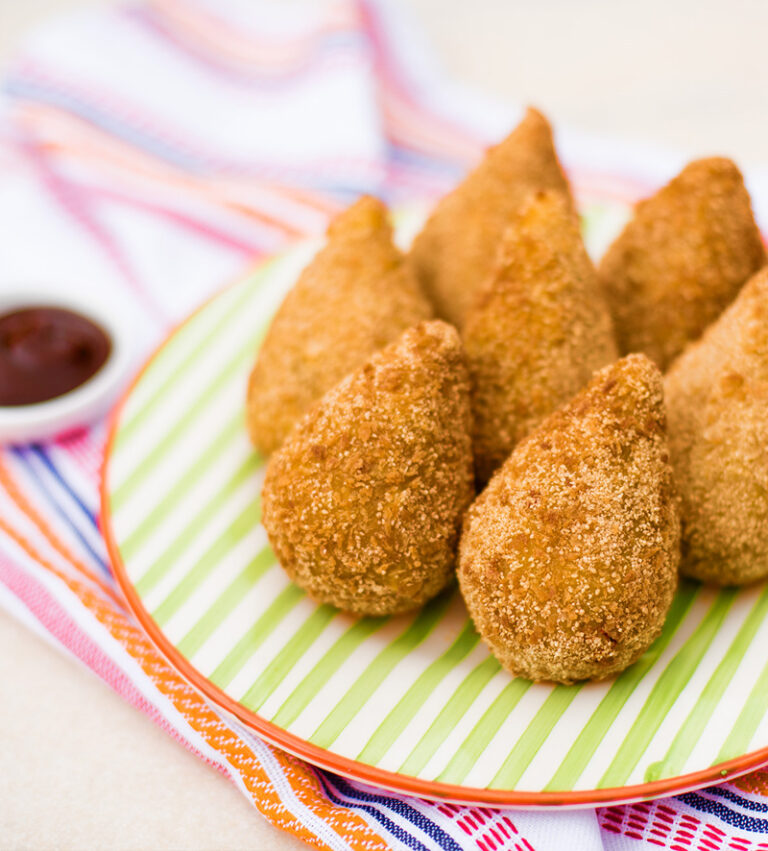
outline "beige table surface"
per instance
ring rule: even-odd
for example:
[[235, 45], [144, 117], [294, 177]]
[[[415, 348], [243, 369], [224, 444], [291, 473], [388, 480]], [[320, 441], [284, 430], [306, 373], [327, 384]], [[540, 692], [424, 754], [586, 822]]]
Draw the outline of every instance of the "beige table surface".
[[[768, 163], [768, 65], [763, 58], [768, 24], [768, 4], [760, 0], [643, 0], [404, 0], [427, 33], [446, 68], [455, 76], [495, 94], [540, 105], [556, 120], [583, 130], [654, 142], [694, 154], [729, 153], [742, 163]], [[268, 826], [227, 781], [186, 751], [86, 671], [0, 613], [0, 847], [44, 849], [287, 849], [306, 847]], [[12, 50], [14, 41], [44, 16], [88, 3], [83, 0], [0, 0], [0, 61]]]

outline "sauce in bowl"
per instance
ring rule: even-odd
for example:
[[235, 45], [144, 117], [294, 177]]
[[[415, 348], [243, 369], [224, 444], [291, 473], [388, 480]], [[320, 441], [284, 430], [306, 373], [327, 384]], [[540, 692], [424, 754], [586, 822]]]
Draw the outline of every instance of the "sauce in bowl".
[[99, 325], [81, 314], [60, 307], [34, 306], [14, 310], [0, 315], [0, 406], [12, 407], [44, 402], [65, 394], [85, 383], [99, 371], [108, 359], [112, 350], [112, 340]]

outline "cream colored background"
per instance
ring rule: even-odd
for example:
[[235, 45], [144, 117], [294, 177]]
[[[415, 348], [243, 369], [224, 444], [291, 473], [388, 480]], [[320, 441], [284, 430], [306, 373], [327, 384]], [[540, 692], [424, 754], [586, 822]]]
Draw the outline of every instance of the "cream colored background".
[[[643, 0], [403, 0], [427, 33], [448, 72], [493, 94], [538, 104], [556, 120], [580, 129], [667, 145], [693, 154], [726, 153], [745, 164], [768, 164], [768, 65], [764, 58], [768, 5], [762, 0]], [[0, 845], [16, 849], [296, 849], [304, 846], [268, 826], [230, 783], [186, 751], [141, 714], [124, 703], [96, 678], [0, 613]], [[29, 27], [53, 13], [90, 4], [85, 0], [0, 0], [0, 61]]]

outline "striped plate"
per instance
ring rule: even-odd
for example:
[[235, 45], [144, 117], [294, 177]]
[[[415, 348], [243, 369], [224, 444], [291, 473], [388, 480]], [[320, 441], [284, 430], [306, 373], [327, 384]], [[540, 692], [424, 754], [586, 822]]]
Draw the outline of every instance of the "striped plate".
[[[243, 418], [246, 375], [272, 312], [318, 245], [309, 242], [284, 254], [221, 293], [175, 332], [149, 363], [127, 395], [115, 419], [103, 480], [103, 520], [111, 555], [132, 608], [165, 655], [198, 688], [272, 742], [326, 768], [401, 791], [465, 801], [506, 805], [585, 804], [622, 801], [691, 788], [753, 768], [768, 758], [768, 698], [768, 591], [763, 587], [716, 591], [685, 583], [679, 591], [661, 636], [640, 661], [613, 681], [572, 687], [537, 685], [507, 675], [479, 641], [457, 593], [444, 594], [414, 616], [356, 620], [329, 607], [316, 605], [288, 581], [274, 558], [259, 520], [263, 462], [248, 445]], [[586, 233], [593, 251], [612, 234], [626, 210], [613, 204], [587, 204]]]

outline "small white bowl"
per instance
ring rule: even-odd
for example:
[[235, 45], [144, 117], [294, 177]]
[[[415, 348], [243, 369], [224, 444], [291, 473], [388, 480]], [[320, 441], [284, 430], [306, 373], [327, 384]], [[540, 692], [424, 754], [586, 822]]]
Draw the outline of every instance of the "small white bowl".
[[104, 329], [111, 341], [111, 351], [105, 363], [90, 379], [67, 393], [44, 402], [17, 406], [0, 406], [0, 443], [24, 443], [50, 438], [89, 423], [106, 413], [127, 381], [132, 369], [135, 354], [132, 350], [130, 334], [125, 324], [121, 322], [120, 311], [103, 304], [51, 289], [27, 286], [9, 290], [5, 288], [0, 292], [0, 315], [26, 307], [47, 306], [67, 309], [85, 316]]

